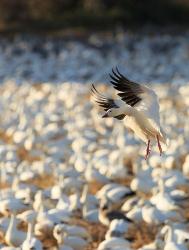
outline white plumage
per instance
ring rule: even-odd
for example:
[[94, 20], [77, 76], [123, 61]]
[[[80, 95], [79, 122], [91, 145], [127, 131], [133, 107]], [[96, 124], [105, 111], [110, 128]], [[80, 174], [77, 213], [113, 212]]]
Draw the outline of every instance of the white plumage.
[[98, 247], [98, 250], [124, 250], [122, 249], [126, 250], [130, 250], [130, 242], [124, 239], [117, 237], [112, 237], [114, 238], [107, 239], [100, 243]]
[[121, 120], [125, 118], [126, 125], [142, 140], [147, 144], [146, 159], [149, 155], [151, 150], [150, 149], [151, 144], [155, 141], [157, 141], [158, 147], [161, 155], [166, 145], [166, 139], [160, 125], [159, 106], [158, 98], [155, 92], [151, 89], [144, 85], [133, 82], [129, 80], [124, 76], [116, 69], [117, 71], [112, 70], [112, 76], [110, 73], [111, 82], [116, 90], [119, 90], [118, 95], [122, 99], [115, 99], [107, 98], [99, 93], [93, 85], [91, 90], [93, 95], [96, 99], [95, 101], [107, 112], [103, 116], [103, 118], [108, 117], [113, 117], [117, 119]]

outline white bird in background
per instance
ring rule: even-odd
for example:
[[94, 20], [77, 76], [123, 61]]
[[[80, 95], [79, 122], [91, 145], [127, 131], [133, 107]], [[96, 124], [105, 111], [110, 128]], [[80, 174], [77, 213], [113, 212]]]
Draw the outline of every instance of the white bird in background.
[[161, 155], [163, 151], [164, 147], [161, 146], [166, 146], [166, 139], [160, 125], [159, 106], [158, 98], [155, 92], [151, 89], [144, 85], [139, 84], [131, 81], [121, 74], [116, 67], [116, 71], [112, 70], [112, 74], [110, 74], [111, 80], [110, 82], [112, 83], [114, 88], [119, 91], [118, 96], [122, 99], [117, 99], [107, 98], [103, 95], [98, 92], [93, 84], [91, 89], [92, 95], [96, 98], [95, 101], [107, 112], [101, 117], [113, 117], [117, 119], [122, 120], [126, 117], [126, 122], [128, 127], [142, 140], [147, 144], [146, 154], [145, 159], [147, 159], [150, 154], [151, 150], [150, 148], [151, 142], [157, 141], [158, 146], [160, 154]]
[[10, 246], [18, 247], [23, 243], [26, 238], [26, 233], [17, 229], [17, 224], [15, 214], [13, 214], [15, 213], [11, 214], [11, 217], [9, 225], [7, 231], [5, 235], [5, 242]]

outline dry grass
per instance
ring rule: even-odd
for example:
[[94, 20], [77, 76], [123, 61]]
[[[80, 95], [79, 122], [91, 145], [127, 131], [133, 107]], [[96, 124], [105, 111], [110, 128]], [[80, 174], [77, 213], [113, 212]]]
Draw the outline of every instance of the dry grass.
[[126, 236], [127, 238], [132, 240], [132, 241], [131, 245], [133, 249], [137, 249], [143, 246], [144, 245], [151, 243], [153, 241], [154, 241], [158, 228], [155, 226], [149, 225], [144, 222], [141, 223], [137, 225], [136, 223], [129, 231], [127, 236], [126, 234]]
[[10, 186], [6, 183], [4, 183], [0, 182], [0, 189], [5, 189], [9, 187]]
[[17, 154], [21, 162], [22, 161], [26, 161], [31, 163], [35, 161], [39, 161], [42, 159], [38, 156], [32, 156], [28, 150], [27, 150], [23, 147], [19, 147], [17, 150]]
[[12, 144], [13, 143], [13, 139], [12, 136], [7, 134], [6, 131], [0, 129], [0, 140], [1, 140], [7, 144]]
[[45, 175], [41, 176], [35, 177], [35, 179], [33, 179], [30, 183], [36, 186], [40, 189], [44, 189], [50, 187], [51, 187], [55, 184], [55, 180], [53, 175]]
[[103, 184], [99, 183], [95, 181], [93, 182], [88, 183], [89, 187], [89, 193], [93, 194], [94, 196], [96, 194], [98, 190], [100, 190], [103, 186]]

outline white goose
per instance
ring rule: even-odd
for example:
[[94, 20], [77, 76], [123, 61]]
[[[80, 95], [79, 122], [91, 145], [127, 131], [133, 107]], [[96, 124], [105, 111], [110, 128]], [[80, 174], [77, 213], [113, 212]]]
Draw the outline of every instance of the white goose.
[[117, 237], [113, 237], [109, 239], [107, 239], [105, 240], [100, 243], [98, 247], [98, 250], [124, 250], [122, 249], [126, 250], [130, 250], [131, 249], [130, 246], [130, 242], [124, 239]]
[[14, 212], [11, 216], [11, 220], [10, 221], [9, 226], [5, 235], [5, 242], [10, 246], [19, 247], [23, 243], [26, 238], [26, 233], [17, 229], [17, 225], [16, 220]]
[[[84, 227], [76, 225], [70, 225], [64, 223], [60, 224], [57, 224], [60, 225], [59, 228], [60, 229], [61, 227], [61, 230], [66, 232], [67, 234], [68, 232], [68, 235], [81, 237], [81, 238], [85, 239], [89, 239], [91, 238], [89, 233]], [[58, 227], [56, 224], [57, 228], [58, 228]]]
[[187, 250], [187, 247], [182, 243], [178, 243], [173, 228], [171, 226], [167, 226], [168, 231], [167, 232], [167, 238], [165, 243], [164, 250]]
[[128, 232], [129, 227], [129, 223], [128, 223], [122, 219], [121, 220], [117, 219], [113, 220], [112, 220], [109, 227], [108, 231], [106, 232], [105, 239], [109, 239], [113, 237], [120, 237], [120, 238], [124, 236], [124, 234]]
[[64, 229], [64, 228], [61, 224], [57, 224], [54, 228], [53, 231], [53, 235], [57, 241], [58, 245], [60, 245], [64, 244], [71, 247], [75, 250], [83, 250], [88, 244], [88, 242], [81, 237], [77, 236], [68, 235], [68, 234]]
[[38, 239], [33, 236], [33, 224], [29, 223], [28, 225], [28, 229], [27, 236], [25, 240], [22, 245], [22, 250], [41, 250], [43, 249], [42, 244]]
[[159, 109], [159, 105], [157, 96], [155, 92], [146, 86], [131, 81], [121, 74], [116, 67], [116, 72], [112, 69], [112, 74], [110, 74], [111, 80], [110, 82], [112, 83], [115, 89], [119, 91], [118, 96], [122, 99], [115, 99], [107, 98], [99, 93], [93, 84], [91, 91], [96, 100], [95, 101], [107, 112], [101, 117], [113, 117], [120, 120], [124, 119], [126, 115], [126, 123], [129, 128], [134, 131], [137, 136], [147, 144], [146, 155], [146, 160], [150, 153], [150, 146], [151, 142], [157, 141], [158, 147], [161, 155], [164, 149], [165, 148], [161, 146], [166, 146], [166, 139], [162, 131], [160, 126]]

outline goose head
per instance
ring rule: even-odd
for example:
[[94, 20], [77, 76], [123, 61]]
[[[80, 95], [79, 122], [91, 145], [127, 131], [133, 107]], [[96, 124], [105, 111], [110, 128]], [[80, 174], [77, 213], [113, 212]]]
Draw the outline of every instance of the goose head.
[[102, 118], [113, 117], [117, 116], [118, 112], [117, 114], [118, 110], [115, 108], [110, 108], [112, 109], [108, 109], [104, 115], [103, 114]]
[[102, 204], [104, 205], [100, 205], [100, 209], [103, 211], [105, 211], [109, 209], [108, 204]]
[[63, 232], [64, 234], [64, 229], [63, 225], [59, 224], [58, 224], [54, 227], [53, 231], [53, 235], [55, 239], [56, 239], [58, 244], [62, 244], [64, 241], [64, 236]]
[[110, 201], [106, 198], [103, 198], [100, 202], [100, 209], [102, 212], [106, 212], [111, 210], [111, 205]]
[[125, 109], [121, 108], [111, 108], [109, 109], [108, 109], [104, 115], [101, 117], [104, 118], [113, 117], [119, 120], [125, 119], [123, 118], [127, 115], [125, 114], [129, 114], [130, 111], [126, 108]]

